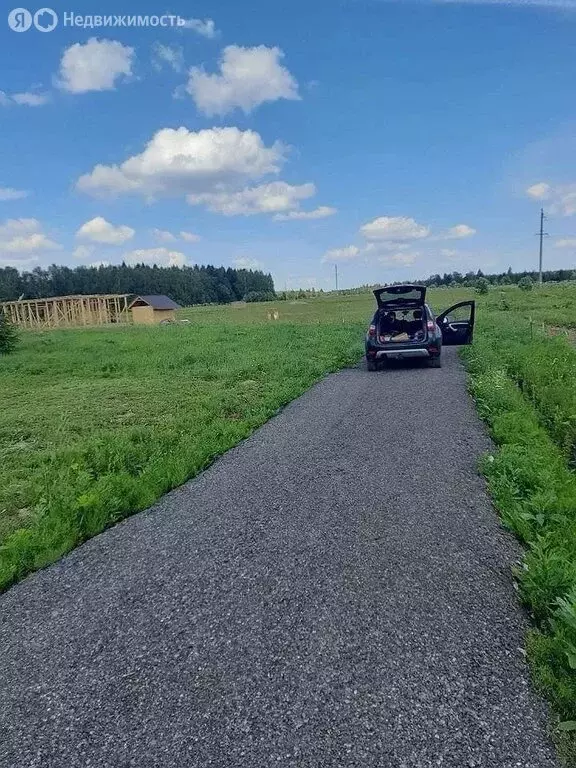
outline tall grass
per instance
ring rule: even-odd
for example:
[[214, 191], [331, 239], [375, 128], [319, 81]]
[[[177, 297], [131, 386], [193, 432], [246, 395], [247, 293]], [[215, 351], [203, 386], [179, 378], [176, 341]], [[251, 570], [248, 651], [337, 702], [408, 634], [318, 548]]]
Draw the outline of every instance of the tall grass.
[[576, 397], [574, 371], [576, 352], [565, 339], [551, 339], [534, 331], [518, 317], [511, 319], [502, 312], [484, 312], [475, 345], [462, 351], [470, 373], [471, 391], [499, 449], [495, 455], [486, 457], [481, 466], [504, 524], [527, 545], [526, 555], [516, 573], [521, 597], [533, 614], [535, 626], [528, 643], [529, 656], [536, 679], [550, 699], [562, 723], [558, 732], [562, 753], [570, 765], [576, 765], [576, 733], [571, 730], [576, 719], [576, 477], [569, 464], [575, 442], [574, 422]]

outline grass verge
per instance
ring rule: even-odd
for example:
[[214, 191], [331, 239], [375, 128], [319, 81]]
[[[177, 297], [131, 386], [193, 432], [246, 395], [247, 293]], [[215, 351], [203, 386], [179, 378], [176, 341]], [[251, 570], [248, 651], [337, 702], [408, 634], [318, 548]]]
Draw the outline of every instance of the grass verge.
[[573, 352], [563, 340], [550, 340], [531, 335], [515, 320], [515, 329], [500, 316], [487, 314], [481, 326], [476, 344], [462, 351], [470, 376], [470, 387], [480, 413], [488, 424], [493, 438], [499, 448], [495, 455], [485, 457], [481, 465], [493, 499], [507, 528], [515, 533], [528, 548], [516, 575], [521, 598], [533, 615], [534, 625], [527, 642], [528, 656], [536, 683], [549, 699], [555, 712], [554, 733], [561, 756], [567, 765], [576, 766], [576, 475], [571, 471], [568, 460], [573, 447], [570, 412], [575, 383], [568, 374], [573, 364]]
[[358, 326], [276, 324], [222, 327], [214, 324], [171, 327], [139, 327], [23, 334], [23, 348], [15, 355], [1, 359], [0, 378], [0, 568], [0, 589], [5, 589], [25, 575], [52, 562], [82, 542], [130, 514], [150, 506], [164, 493], [185, 482], [271, 417], [278, 409], [299, 395], [326, 374], [359, 360], [362, 336]]

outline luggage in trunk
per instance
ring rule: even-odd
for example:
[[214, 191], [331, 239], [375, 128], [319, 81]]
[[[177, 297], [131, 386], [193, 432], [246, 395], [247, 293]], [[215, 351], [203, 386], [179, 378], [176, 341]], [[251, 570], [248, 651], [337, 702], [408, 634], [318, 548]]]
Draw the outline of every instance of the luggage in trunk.
[[400, 309], [393, 311], [383, 311], [379, 319], [378, 330], [378, 338], [381, 343], [415, 343], [424, 341], [426, 337], [426, 324], [423, 311], [417, 309]]

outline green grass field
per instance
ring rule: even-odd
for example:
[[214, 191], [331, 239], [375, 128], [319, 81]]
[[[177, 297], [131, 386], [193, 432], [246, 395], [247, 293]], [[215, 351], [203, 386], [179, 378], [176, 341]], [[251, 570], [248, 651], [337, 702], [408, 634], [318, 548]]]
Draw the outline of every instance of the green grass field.
[[361, 353], [361, 328], [350, 324], [310, 326], [282, 323], [223, 326], [215, 321], [172, 327], [135, 327], [22, 334], [22, 345], [17, 353], [1, 359], [0, 394], [3, 405], [0, 415], [0, 584], [5, 587], [28, 572], [47, 563], [128, 514], [151, 505], [160, 495], [197, 473], [214, 458], [238, 442], [326, 373], [357, 361]]
[[[363, 333], [375, 307], [372, 295], [329, 296], [291, 302], [189, 308], [179, 314], [187, 323], [157, 328], [127, 327], [22, 333], [18, 352], [0, 359], [0, 589], [54, 560], [83, 541], [134, 512], [146, 508], [166, 492], [196, 474], [327, 373], [359, 361], [363, 350]], [[523, 292], [516, 287], [496, 288], [480, 297], [471, 289], [434, 289], [428, 297], [437, 313], [460, 300], [475, 298], [479, 304], [475, 344], [463, 351], [472, 393], [499, 449], [481, 467], [503, 523], [527, 545], [526, 558], [516, 574], [522, 599], [534, 615], [535, 627], [527, 644], [536, 680], [552, 701], [562, 729], [555, 731], [568, 764], [576, 765], [576, 748], [571, 724], [576, 718], [576, 449], [576, 284], [561, 284]]]
[[[187, 479], [328, 372], [361, 358], [363, 333], [375, 306], [372, 294], [312, 298], [302, 301], [188, 308], [179, 314], [188, 324], [157, 328], [125, 327], [24, 333], [18, 353], [0, 358], [0, 532], [0, 588], [61, 555], [76, 544], [125, 516], [152, 503], [158, 496]], [[486, 296], [475, 296], [473, 289], [435, 289], [428, 294], [437, 312], [458, 301], [475, 297], [479, 301], [480, 334], [484, 317], [531, 318], [536, 329], [545, 321], [553, 325], [567, 325], [576, 294], [576, 287], [558, 285], [523, 294], [518, 288], [496, 289]], [[573, 435], [560, 416], [556, 428], [569, 442]]]

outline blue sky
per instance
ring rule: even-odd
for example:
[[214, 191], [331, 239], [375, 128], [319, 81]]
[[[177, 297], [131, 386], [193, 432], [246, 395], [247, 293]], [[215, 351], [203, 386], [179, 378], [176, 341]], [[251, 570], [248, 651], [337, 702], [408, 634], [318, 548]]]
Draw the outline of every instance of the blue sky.
[[543, 205], [549, 216], [546, 267], [576, 267], [576, 0], [515, 2], [341, 0], [172, 3], [171, 7], [146, 0], [139, 4], [139, 16], [173, 14], [187, 20], [186, 27], [64, 27], [63, 14], [131, 16], [129, 4], [84, 1], [83, 5], [52, 3], [61, 23], [51, 32], [13, 32], [6, 23], [9, 7], [0, 22], [0, 264], [26, 269], [58, 262], [73, 265], [107, 262], [207, 263], [258, 267], [272, 272], [278, 287], [333, 287], [334, 263], [339, 265], [341, 286], [422, 277], [435, 272], [536, 267], [538, 212]]

